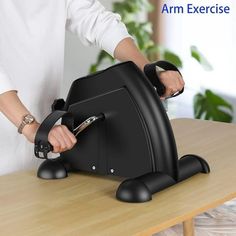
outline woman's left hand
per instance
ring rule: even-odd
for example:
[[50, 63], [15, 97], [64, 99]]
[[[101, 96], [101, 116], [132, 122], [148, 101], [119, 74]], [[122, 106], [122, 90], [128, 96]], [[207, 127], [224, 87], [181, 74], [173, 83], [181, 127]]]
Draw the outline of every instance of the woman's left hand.
[[182, 77], [179, 72], [175, 71], [162, 71], [164, 72], [160, 72], [159, 77], [160, 80], [163, 85], [165, 86], [166, 90], [165, 94], [160, 98], [162, 99], [166, 99], [164, 98], [169, 97], [173, 95], [177, 92], [181, 91], [184, 87], [185, 83]]

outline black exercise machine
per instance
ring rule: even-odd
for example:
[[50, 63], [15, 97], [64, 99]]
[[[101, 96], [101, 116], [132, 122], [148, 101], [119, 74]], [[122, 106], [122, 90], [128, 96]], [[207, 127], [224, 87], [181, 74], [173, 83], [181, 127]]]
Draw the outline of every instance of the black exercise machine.
[[[68, 171], [84, 171], [104, 175], [113, 175], [129, 178], [121, 183], [116, 193], [117, 199], [127, 202], [143, 202], [151, 200], [153, 194], [192, 176], [200, 172], [209, 174], [210, 170], [206, 161], [197, 155], [189, 154], [178, 160], [176, 145], [171, 126], [159, 96], [165, 94], [165, 88], [158, 78], [156, 71], [157, 67], [167, 70], [179, 71], [174, 65], [164, 61], [160, 61], [145, 66], [144, 73], [132, 62], [121, 63], [99, 72], [77, 80], [73, 82], [66, 100], [60, 99], [56, 100], [52, 106], [53, 112], [44, 120], [39, 128], [35, 138], [35, 155], [40, 158], [46, 159], [38, 169], [38, 177], [46, 179], [57, 179], [67, 177]], [[53, 149], [48, 140], [48, 134], [53, 126], [61, 118], [62, 124], [67, 126], [75, 135], [79, 135], [78, 142], [72, 150], [61, 153], [60, 157], [55, 159], [48, 159], [48, 153]]]

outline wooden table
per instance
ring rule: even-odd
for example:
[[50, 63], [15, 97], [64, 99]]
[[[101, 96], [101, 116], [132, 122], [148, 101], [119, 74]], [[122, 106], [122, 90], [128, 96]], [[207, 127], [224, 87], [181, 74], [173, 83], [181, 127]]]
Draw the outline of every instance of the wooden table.
[[108, 178], [90, 175], [82, 173], [72, 174], [67, 179], [48, 181], [37, 179], [34, 172], [21, 172], [0, 177], [0, 235], [6, 236], [31, 235], [39, 235], [56, 236], [60, 235], [91, 236], [145, 236], [154, 234], [179, 223], [184, 222], [184, 229], [185, 235], [193, 235], [193, 217], [207, 210], [218, 206], [226, 201], [236, 197], [236, 125], [222, 123], [192, 120], [188, 119], [172, 120], [172, 123], [180, 156], [186, 153], [194, 153], [202, 156], [208, 161], [211, 167], [210, 175], [199, 174], [185, 181], [154, 195], [153, 200], [149, 202], [140, 204], [132, 204], [120, 202], [115, 199], [115, 192], [121, 180], [117, 178]]

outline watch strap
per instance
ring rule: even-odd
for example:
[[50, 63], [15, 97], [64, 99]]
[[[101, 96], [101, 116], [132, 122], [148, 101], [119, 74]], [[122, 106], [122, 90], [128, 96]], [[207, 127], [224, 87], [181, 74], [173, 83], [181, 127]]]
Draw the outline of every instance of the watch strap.
[[22, 134], [23, 128], [24, 128], [26, 124], [23, 120], [22, 122], [18, 128], [18, 133]]
[[[21, 123], [18, 128], [18, 133], [22, 134], [22, 132], [25, 126], [29, 124], [32, 124], [35, 120], [34, 116], [33, 116], [29, 114], [26, 115], [25, 116], [24, 114], [23, 119]], [[26, 122], [27, 115], [28, 117], [29, 115], [32, 119], [32, 121], [30, 122]]]

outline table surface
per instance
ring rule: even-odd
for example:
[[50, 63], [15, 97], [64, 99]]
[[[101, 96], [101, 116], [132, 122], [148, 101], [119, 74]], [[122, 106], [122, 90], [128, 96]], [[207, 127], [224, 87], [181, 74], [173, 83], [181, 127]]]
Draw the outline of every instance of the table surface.
[[171, 226], [189, 219], [207, 210], [236, 197], [236, 125], [187, 119], [179, 119], [171, 121], [177, 143], [179, 156], [188, 153], [198, 154], [206, 159], [211, 167], [210, 175], [202, 174], [195, 175], [191, 178], [154, 195], [152, 201], [140, 204], [118, 202], [115, 198], [115, 192], [121, 181], [120, 178], [97, 176], [83, 173], [71, 174], [68, 179], [47, 181], [36, 178], [35, 172], [20, 172], [0, 177], [0, 235], [41, 235], [48, 235], [112, 236], [151, 235]]

